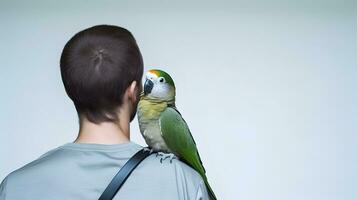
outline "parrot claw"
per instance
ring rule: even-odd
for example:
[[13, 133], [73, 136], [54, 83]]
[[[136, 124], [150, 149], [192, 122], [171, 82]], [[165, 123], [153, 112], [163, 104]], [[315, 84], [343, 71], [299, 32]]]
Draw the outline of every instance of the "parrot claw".
[[160, 160], [160, 164], [161, 163], [165, 160], [169, 158], [171, 164], [173, 159], [177, 159], [177, 158], [173, 153], [169, 153], [157, 152], [156, 157], [159, 156], [161, 156]]
[[143, 150], [144, 151], [149, 151], [150, 154], [154, 152], [154, 150], [148, 147], [144, 147]]

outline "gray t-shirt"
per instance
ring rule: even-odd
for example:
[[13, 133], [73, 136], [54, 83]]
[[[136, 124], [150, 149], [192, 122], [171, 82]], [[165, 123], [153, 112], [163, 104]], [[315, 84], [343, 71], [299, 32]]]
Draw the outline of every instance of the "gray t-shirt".
[[[0, 185], [0, 200], [93, 200], [98, 199], [101, 194], [117, 172], [127, 161], [127, 160], [143, 147], [132, 142], [129, 143], [109, 145], [99, 144], [67, 143], [49, 151], [33, 161], [7, 175]], [[146, 199], [148, 200], [155, 199], [188, 200], [209, 199], [207, 191], [201, 176], [194, 170], [184, 163], [176, 159], [172, 160], [171, 164], [168, 158], [161, 163], [160, 156], [153, 154], [147, 158], [136, 168], [113, 199], [134, 200]]]

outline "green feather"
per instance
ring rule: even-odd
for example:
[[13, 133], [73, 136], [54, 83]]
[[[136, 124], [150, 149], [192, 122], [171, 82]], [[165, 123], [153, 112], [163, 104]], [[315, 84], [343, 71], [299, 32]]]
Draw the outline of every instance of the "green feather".
[[190, 132], [189, 128], [179, 112], [175, 108], [171, 107], [167, 107], [161, 114], [159, 120], [161, 132], [163, 138], [168, 147], [181, 159], [193, 168], [201, 175], [205, 183], [212, 200], [213, 199], [216, 199], [215, 195], [208, 182], [203, 165], [201, 160], [197, 149], [196, 144]]

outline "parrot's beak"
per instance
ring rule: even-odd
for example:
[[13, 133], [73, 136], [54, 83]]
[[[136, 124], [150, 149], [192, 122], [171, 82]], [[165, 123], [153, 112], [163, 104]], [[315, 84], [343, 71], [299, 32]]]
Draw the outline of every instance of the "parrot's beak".
[[145, 95], [150, 93], [154, 85], [154, 84], [151, 80], [147, 79], [146, 80], [144, 84], [144, 93]]

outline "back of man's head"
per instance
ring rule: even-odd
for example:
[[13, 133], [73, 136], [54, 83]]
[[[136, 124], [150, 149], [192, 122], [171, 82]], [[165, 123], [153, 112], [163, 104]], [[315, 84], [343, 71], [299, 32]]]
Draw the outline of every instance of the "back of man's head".
[[60, 61], [61, 74], [65, 89], [68, 95], [73, 101], [79, 117], [82, 114], [90, 121], [97, 124], [105, 121], [118, 122], [116, 109], [121, 106], [125, 91], [130, 85], [135, 80], [140, 86], [143, 73], [143, 60], [140, 51], [132, 34], [127, 30], [118, 26], [104, 25], [99, 25], [81, 31], [75, 35], [68, 41], [63, 50]]

